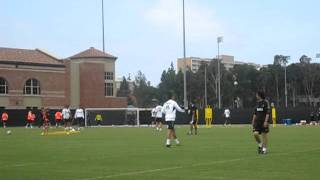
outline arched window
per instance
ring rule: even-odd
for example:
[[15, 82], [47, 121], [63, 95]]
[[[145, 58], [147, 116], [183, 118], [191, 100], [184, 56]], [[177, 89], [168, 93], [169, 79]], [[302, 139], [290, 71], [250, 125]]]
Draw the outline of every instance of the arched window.
[[7, 81], [3, 78], [0, 77], [0, 94], [8, 94], [8, 85]]
[[34, 79], [28, 79], [25, 84], [24, 89], [24, 94], [32, 95], [36, 95], [40, 94], [40, 82], [38, 80]]

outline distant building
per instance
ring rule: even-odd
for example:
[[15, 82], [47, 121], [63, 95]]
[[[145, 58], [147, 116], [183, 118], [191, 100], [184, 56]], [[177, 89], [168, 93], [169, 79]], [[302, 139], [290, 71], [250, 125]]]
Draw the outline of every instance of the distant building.
[[65, 105], [71, 105], [71, 107], [76, 107], [80, 106], [87, 107], [126, 107], [127, 103], [125, 98], [116, 98], [115, 73], [115, 65], [116, 57], [98, 50], [92, 47], [66, 59], [60, 59], [42, 50], [38, 49], [32, 50], [28, 49], [0, 48], [0, 107], [5, 107], [9, 109], [17, 109], [29, 107], [38, 108], [42, 107], [57, 108], [61, 108]]
[[194, 73], [198, 71], [201, 65], [202, 64], [204, 63], [208, 64], [213, 60], [208, 58], [191, 57], [188, 57], [184, 60], [183, 58], [179, 58], [177, 61], [177, 69], [178, 71], [181, 70], [182, 72], [185, 65], [189, 68], [190, 68], [193, 73], [194, 71]]
[[[181, 70], [183, 70], [184, 66], [184, 64], [188, 67], [186, 68], [190, 68], [193, 73], [194, 71], [194, 73], [198, 71], [201, 65], [202, 64], [206, 63], [208, 64], [212, 61], [217, 61], [217, 58], [212, 59], [208, 58], [191, 57], [187, 57], [185, 60], [182, 58], [178, 58], [177, 61], [177, 67], [178, 71]], [[240, 61], [235, 61], [234, 56], [226, 55], [221, 55], [219, 59], [221, 59], [221, 62], [227, 70], [233, 69], [234, 65], [241, 64], [246, 64], [254, 66], [256, 69], [260, 69], [261, 67], [261, 65], [256, 64], [252, 63], [248, 63]]]

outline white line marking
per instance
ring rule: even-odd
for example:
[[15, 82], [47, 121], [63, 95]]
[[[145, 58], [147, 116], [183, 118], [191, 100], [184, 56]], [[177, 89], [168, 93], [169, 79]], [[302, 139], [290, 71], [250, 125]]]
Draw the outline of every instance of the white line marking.
[[157, 172], [162, 171], [172, 170], [184, 168], [181, 166], [174, 166], [176, 167], [163, 168], [153, 169], [149, 170], [137, 171], [122, 173], [111, 175], [95, 177], [90, 178], [78, 179], [76, 180], [90, 180], [103, 179], [116, 177], [123, 176], [137, 175], [141, 174]]
[[[237, 158], [233, 159], [216, 161], [200, 163], [191, 165], [192, 166], [177, 166], [165, 168], [152, 169], [148, 170], [137, 171], [127, 172], [111, 175], [101, 176], [89, 178], [85, 178], [75, 179], [76, 180], [92, 180], [105, 179], [123, 176], [136, 175], [144, 174], [149, 173], [164, 171], [179, 169], [187, 168], [192, 167], [206, 166], [207, 165], [221, 164], [238, 161], [250, 159], [256, 159], [261, 158], [261, 156], [280, 155], [287, 155], [295, 153], [302, 153], [316, 151], [320, 150], [320, 148], [317, 148], [317, 149], [302, 151], [294, 152], [282, 153], [278, 153], [266, 155], [258, 155], [253, 157], [245, 158]], [[219, 178], [222, 179], [223, 177]]]

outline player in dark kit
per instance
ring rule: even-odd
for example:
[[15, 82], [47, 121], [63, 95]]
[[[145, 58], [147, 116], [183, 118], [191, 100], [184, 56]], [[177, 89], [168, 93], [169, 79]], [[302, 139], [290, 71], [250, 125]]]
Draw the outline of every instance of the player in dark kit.
[[194, 134], [193, 133], [193, 128], [195, 131], [195, 135], [197, 135], [197, 124], [198, 120], [197, 115], [197, 107], [192, 103], [191, 103], [188, 108], [188, 115], [189, 115], [191, 120], [190, 121], [190, 131], [187, 133], [190, 135]]
[[[254, 138], [258, 144], [258, 153], [261, 154], [266, 154], [267, 152], [268, 134], [269, 130], [269, 126], [270, 108], [269, 103], [265, 98], [265, 94], [261, 91], [256, 92], [257, 104], [255, 108], [253, 117], [252, 122]], [[262, 142], [261, 144], [260, 135], [262, 135]]]

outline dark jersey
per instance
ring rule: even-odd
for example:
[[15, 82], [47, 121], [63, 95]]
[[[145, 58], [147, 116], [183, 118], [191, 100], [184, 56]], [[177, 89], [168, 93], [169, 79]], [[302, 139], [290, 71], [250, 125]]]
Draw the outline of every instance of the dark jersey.
[[256, 116], [256, 123], [261, 124], [265, 121], [266, 115], [269, 114], [270, 116], [270, 109], [269, 102], [266, 100], [262, 100], [258, 102], [257, 103], [257, 104], [255, 108], [254, 113]]
[[193, 105], [189, 106], [188, 110], [189, 109], [188, 113], [190, 117], [193, 117], [196, 121], [197, 117], [197, 113], [196, 115], [197, 109], [198, 108], [194, 105]]

